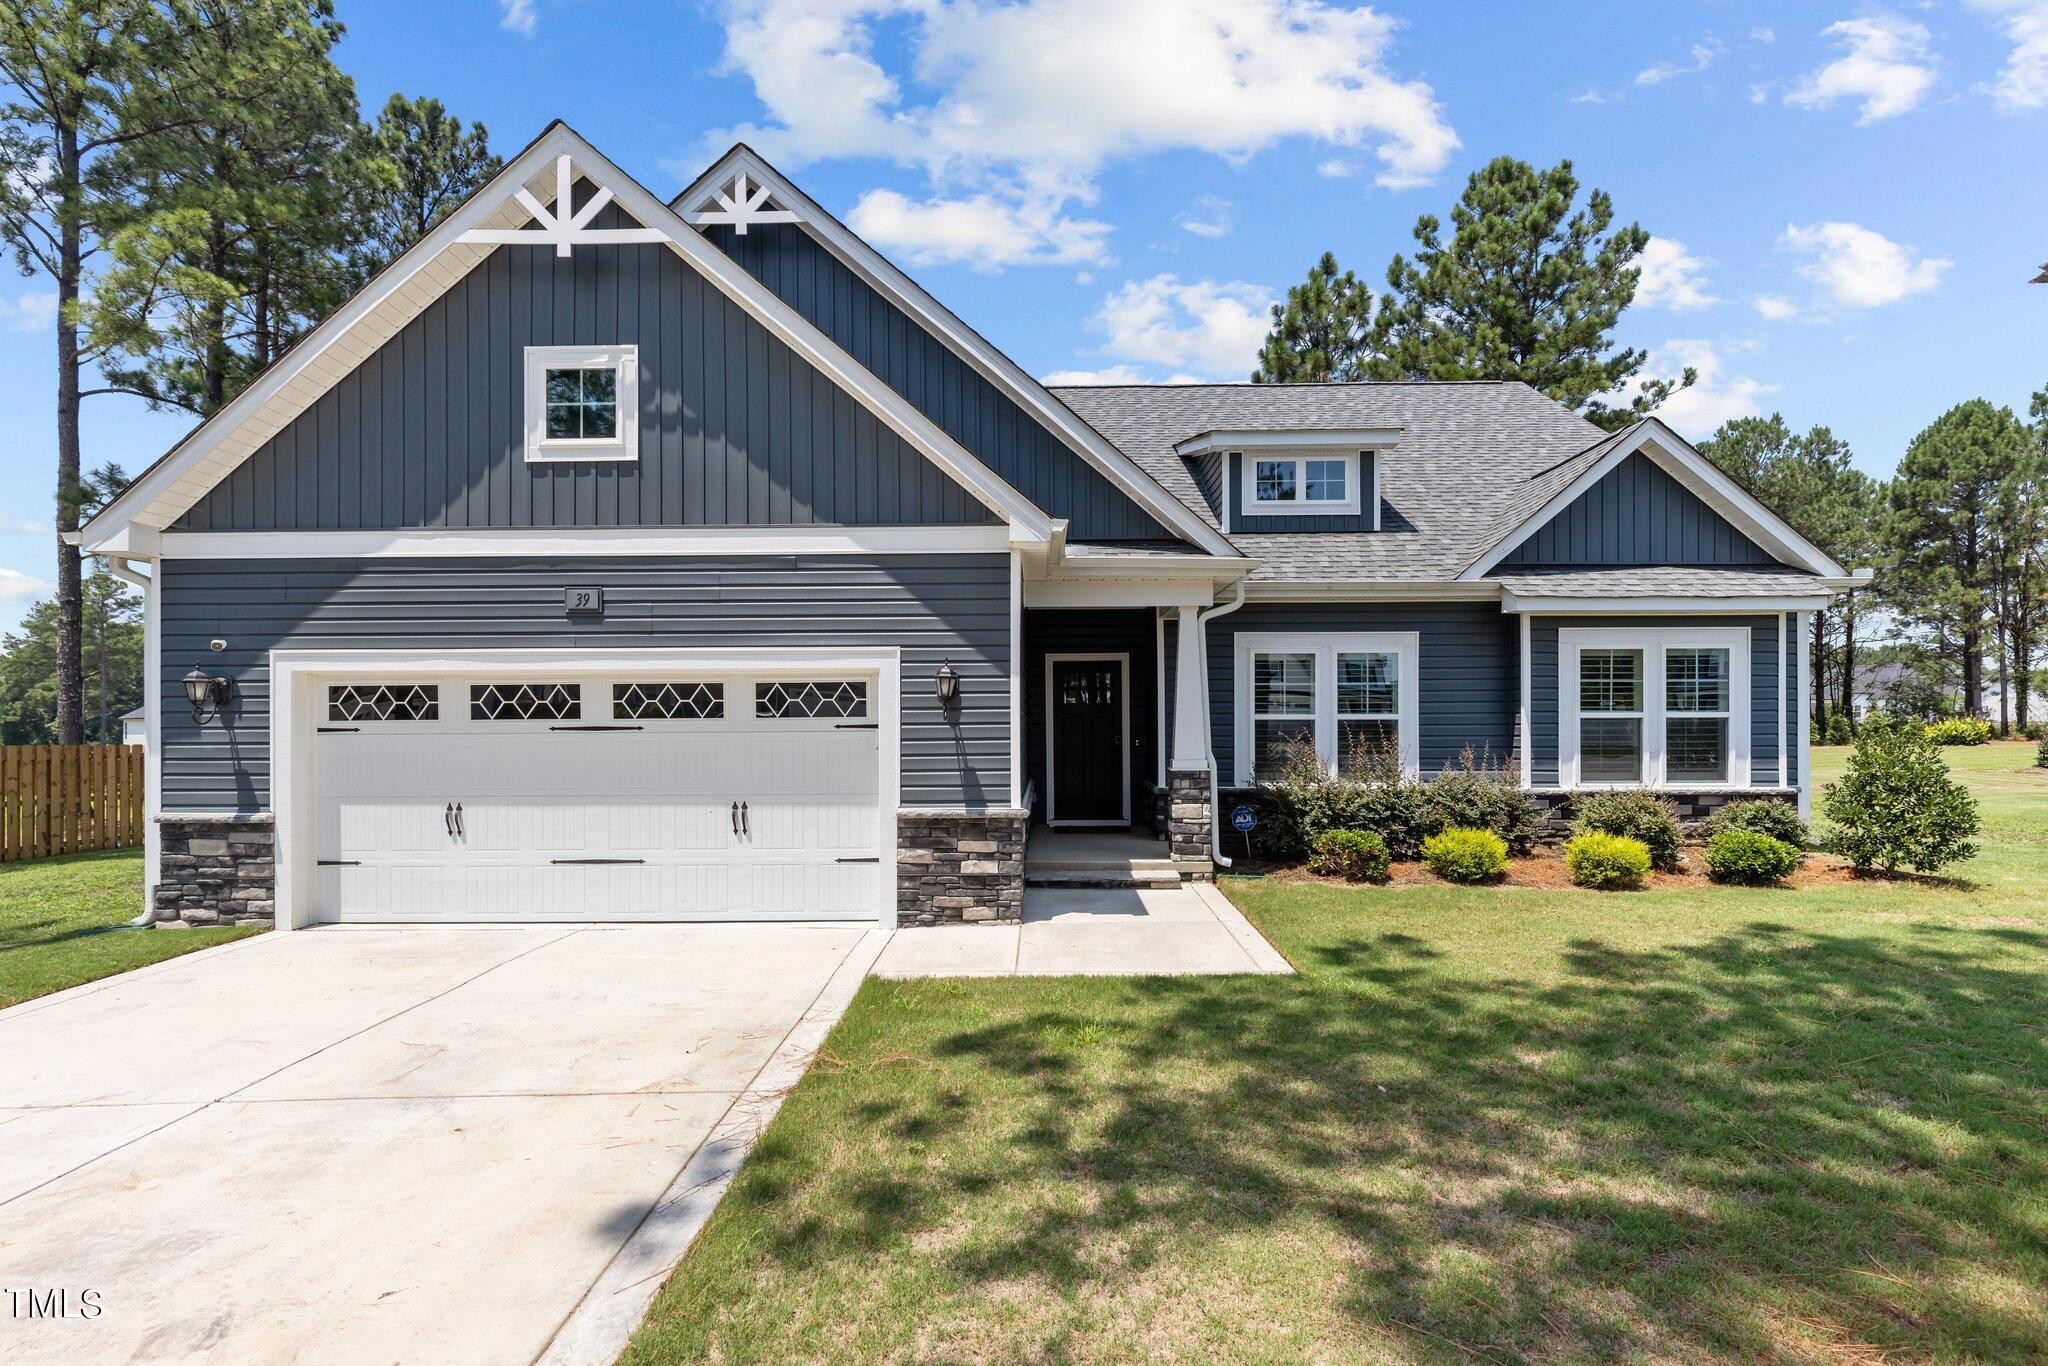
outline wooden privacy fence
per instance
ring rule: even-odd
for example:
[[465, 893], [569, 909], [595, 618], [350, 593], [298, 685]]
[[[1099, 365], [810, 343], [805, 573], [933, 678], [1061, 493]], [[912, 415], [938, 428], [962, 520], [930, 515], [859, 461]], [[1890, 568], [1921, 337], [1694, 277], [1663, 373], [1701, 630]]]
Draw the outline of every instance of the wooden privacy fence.
[[144, 841], [144, 748], [131, 744], [0, 746], [0, 863], [139, 845]]

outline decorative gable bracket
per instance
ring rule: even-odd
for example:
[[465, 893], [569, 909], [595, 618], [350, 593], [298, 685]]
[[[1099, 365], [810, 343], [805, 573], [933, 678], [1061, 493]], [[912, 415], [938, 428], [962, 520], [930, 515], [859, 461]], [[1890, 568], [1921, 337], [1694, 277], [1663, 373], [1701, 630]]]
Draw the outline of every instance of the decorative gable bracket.
[[[683, 217], [694, 226], [730, 225], [737, 235], [746, 235], [751, 225], [795, 224], [801, 221], [796, 213], [773, 204], [770, 187], [751, 181], [746, 171], [742, 168], [725, 187], [714, 189]], [[706, 207], [716, 203], [716, 208]]]
[[572, 212], [572, 187], [576, 176], [570, 155], [556, 157], [554, 208], [545, 205], [524, 186], [516, 188], [514, 198], [531, 216], [535, 226], [518, 228], [472, 228], [458, 238], [461, 243], [499, 245], [504, 244], [553, 245], [559, 257], [569, 257], [575, 245], [659, 243], [669, 240], [661, 230], [647, 227], [599, 229], [588, 226], [613, 197], [612, 190], [601, 186], [581, 208]]

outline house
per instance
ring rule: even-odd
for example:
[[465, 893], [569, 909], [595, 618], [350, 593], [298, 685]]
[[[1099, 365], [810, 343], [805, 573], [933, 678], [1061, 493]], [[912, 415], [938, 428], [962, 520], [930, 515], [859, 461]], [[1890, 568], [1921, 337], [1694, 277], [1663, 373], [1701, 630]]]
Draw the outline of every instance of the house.
[[120, 719], [120, 743], [130, 745], [146, 745], [147, 737], [146, 721], [147, 707], [138, 707], [124, 714]]
[[666, 203], [559, 124], [141, 477], [79, 533], [83, 549], [146, 577], [151, 901], [164, 921], [858, 919], [926, 923], [1016, 918], [1024, 843], [1038, 826], [1148, 828], [1195, 877], [1219, 863], [1214, 816], [1299, 739], [1335, 766], [1361, 740], [1394, 746], [1409, 770], [1430, 775], [1469, 745], [1503, 757], [1548, 802], [1581, 788], [1648, 784], [1701, 811], [1741, 793], [1805, 798], [1808, 623], [1851, 576], [1655, 420], [1609, 435], [1519, 383], [1045, 388], [743, 145]]

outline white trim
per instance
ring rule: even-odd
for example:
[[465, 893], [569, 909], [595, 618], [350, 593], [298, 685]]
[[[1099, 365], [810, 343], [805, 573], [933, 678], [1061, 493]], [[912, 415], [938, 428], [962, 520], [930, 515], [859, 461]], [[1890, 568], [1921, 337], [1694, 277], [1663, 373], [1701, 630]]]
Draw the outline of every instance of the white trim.
[[1656, 418], [1647, 419], [1517, 527], [1485, 549], [1458, 577], [1469, 580], [1481, 578], [1602, 478], [1634, 454], [1643, 453], [1704, 502], [1781, 559], [1828, 578], [1851, 578], [1844, 568], [1700, 455], [1697, 450]]
[[1784, 655], [1787, 649], [1788, 633], [1787, 613], [1780, 612], [1777, 617], [1777, 646], [1779, 657], [1774, 684], [1778, 696], [1777, 717], [1777, 759], [1779, 784], [1784, 787], [1787, 774], [1788, 749], [1787, 710], [1790, 700], [1788, 695], [1791, 690], [1786, 687], [1786, 662]]
[[273, 558], [385, 558], [675, 555], [1005, 553], [1011, 548], [1011, 531], [1003, 526], [848, 526], [803, 525], [774, 527], [497, 529], [463, 528], [386, 531], [170, 532], [161, 535], [157, 555], [164, 559]]
[[[459, 244], [462, 235], [514, 202], [518, 191], [556, 156], [572, 154], [588, 179], [613, 192], [624, 211], [660, 232], [660, 239], [770, 333], [868, 408], [889, 428], [1030, 539], [1051, 539], [1053, 520], [918, 410], [565, 125], [557, 122], [488, 184], [313, 331], [237, 397], [197, 428], [88, 524], [79, 544], [88, 551], [104, 549], [134, 520], [158, 527], [168, 525], [277, 432], [485, 258], [490, 248]], [[1185, 508], [1181, 511], [1207, 534], [1199, 543], [1224, 555], [1235, 552]], [[350, 338], [353, 328], [389, 303], [368, 338]], [[453, 269], [438, 259], [451, 250], [458, 254]], [[418, 275], [428, 284], [404, 294]]]
[[[587, 461], [637, 461], [639, 457], [639, 404], [640, 370], [637, 344], [604, 346], [527, 346], [523, 348], [524, 458], [529, 463]], [[547, 436], [546, 371], [556, 369], [611, 370], [615, 377], [615, 435], [610, 438], [551, 438]]]
[[572, 209], [572, 190], [576, 177], [572, 157], [566, 153], [557, 156], [554, 165], [554, 194], [548, 203], [541, 202], [524, 184], [515, 189], [515, 199], [527, 211], [534, 226], [519, 228], [475, 228], [461, 234], [456, 240], [465, 244], [490, 245], [520, 244], [553, 246], [558, 257], [570, 257], [574, 245], [653, 243], [663, 240], [661, 232], [653, 228], [593, 229], [588, 226], [614, 196], [610, 188], [600, 185], [580, 209]]
[[300, 834], [312, 830], [316, 773], [312, 770], [313, 737], [321, 712], [319, 687], [331, 680], [370, 676], [399, 679], [458, 674], [468, 677], [514, 676], [534, 669], [611, 679], [664, 676], [681, 671], [796, 676], [821, 668], [872, 677], [879, 765], [877, 848], [884, 854], [878, 877], [877, 920], [885, 928], [895, 924], [896, 887], [888, 852], [896, 846], [895, 825], [901, 797], [901, 650], [822, 647], [803, 649], [654, 648], [608, 651], [571, 648], [455, 649], [272, 649], [269, 654], [271, 688], [270, 749], [276, 873], [275, 928], [289, 931], [312, 923], [313, 840]]
[[1164, 610], [1155, 608], [1153, 613], [1155, 624], [1155, 669], [1156, 773], [1155, 786], [1164, 790], [1167, 786], [1167, 748], [1168, 724], [1166, 704], [1167, 688], [1166, 637], [1166, 616]]
[[1290, 430], [1212, 430], [1177, 443], [1174, 448], [1177, 455], [1189, 457], [1211, 453], [1264, 448], [1288, 448], [1310, 450], [1377, 450], [1398, 445], [1404, 431], [1400, 428], [1356, 428], [1352, 429]]
[[1249, 787], [1257, 781], [1253, 761], [1253, 654], [1308, 653], [1316, 654], [1314, 723], [1318, 750], [1331, 772], [1336, 772], [1339, 757], [1335, 750], [1338, 734], [1336, 655], [1350, 653], [1393, 653], [1396, 657], [1398, 695], [1396, 711], [1397, 737], [1405, 773], [1419, 777], [1419, 632], [1377, 632], [1238, 632], [1234, 638], [1234, 685], [1235, 747], [1233, 773], [1239, 786]]
[[1519, 617], [1520, 631], [1519, 682], [1520, 686], [1519, 763], [1522, 787], [1529, 788], [1533, 782], [1533, 738], [1532, 734], [1533, 706], [1531, 643], [1532, 639], [1532, 620], [1529, 615]]
[[[1567, 627], [1558, 629], [1558, 776], [1560, 786], [1569, 790], [1642, 787], [1679, 790], [1744, 789], [1750, 785], [1753, 717], [1750, 684], [1751, 629], [1744, 627], [1637, 627]], [[1665, 652], [1673, 648], [1708, 648], [1729, 650], [1730, 694], [1728, 711], [1728, 778], [1719, 784], [1666, 780], [1665, 730], [1666, 726]], [[1643, 654], [1641, 725], [1641, 781], [1589, 783], [1580, 779], [1580, 653], [1585, 649], [1637, 649]]]
[[1376, 533], [1382, 530], [1382, 494], [1381, 481], [1382, 453], [1379, 449], [1363, 453], [1371, 457], [1370, 462], [1371, 472], [1369, 494], [1370, 529]]
[[[683, 210], [682, 216], [694, 226], [728, 225], [732, 227], [736, 235], [746, 236], [751, 226], [774, 224], [795, 224], [802, 221], [797, 213], [778, 207], [770, 207], [771, 189], [768, 185], [751, 185], [746, 170], [742, 169], [722, 188], [714, 188]], [[713, 203], [719, 205], [715, 210], [704, 207]]]
[[1021, 686], [1024, 654], [1022, 564], [1022, 553], [1014, 549], [1010, 553], [1009, 594], [1009, 637], [1010, 807], [1017, 808], [1024, 806], [1023, 741], [1023, 698]]
[[1804, 608], [1825, 606], [1832, 598], [1822, 595], [1729, 597], [1655, 596], [1591, 598], [1554, 596], [1545, 597], [1523, 596], [1505, 590], [1502, 596], [1502, 612], [1573, 615], [1657, 614], [1664, 615], [1708, 614], [1768, 614]]
[[862, 279], [906, 311], [997, 388], [1058, 435], [1123, 492], [1181, 538], [1215, 555], [1234, 556], [1237, 551], [1211, 526], [1022, 369], [874, 249], [830, 215], [747, 146], [737, 144], [675, 199], [680, 204], [742, 167], [758, 182], [773, 185], [775, 198], [801, 216], [802, 227]]
[[[1360, 453], [1356, 451], [1321, 452], [1274, 449], [1269, 451], [1248, 450], [1237, 454], [1240, 471], [1238, 495], [1241, 514], [1250, 517], [1281, 516], [1358, 516], [1362, 506]], [[1285, 463], [1295, 466], [1295, 486], [1298, 498], [1288, 501], [1258, 499], [1257, 467], [1262, 463]], [[1307, 495], [1309, 461], [1336, 462], [1343, 466], [1346, 495], [1343, 499], [1310, 500]]]
[[1811, 612], [1802, 611], [1796, 614], [1795, 637], [1797, 647], [1798, 709], [1795, 732], [1799, 757], [1797, 783], [1799, 813], [1802, 819], [1811, 822], [1813, 786], [1811, 772], [1811, 640], [1814, 618]]
[[[1045, 692], [1044, 762], [1047, 780], [1046, 795], [1046, 825], [1072, 828], [1129, 826], [1131, 821], [1130, 655], [1126, 652], [1047, 653], [1044, 660]], [[1120, 725], [1121, 789], [1121, 819], [1059, 819], [1056, 814], [1057, 780], [1054, 761], [1056, 700], [1053, 684], [1055, 663], [1064, 662], [1100, 662], [1115, 661], [1121, 669], [1119, 692], [1122, 714]]]
[[1215, 600], [1215, 583], [1211, 578], [1183, 579], [1102, 578], [1086, 579], [1026, 580], [1025, 605], [1029, 608], [1091, 608], [1175, 606], [1207, 606]]

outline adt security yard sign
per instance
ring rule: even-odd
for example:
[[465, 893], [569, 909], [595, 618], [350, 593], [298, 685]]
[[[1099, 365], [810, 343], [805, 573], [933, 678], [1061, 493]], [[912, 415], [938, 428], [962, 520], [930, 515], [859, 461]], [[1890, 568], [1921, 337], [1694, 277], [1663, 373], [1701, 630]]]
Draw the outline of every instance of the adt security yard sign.
[[1248, 834], [1257, 824], [1256, 811], [1248, 805], [1238, 805], [1232, 811], [1231, 822], [1234, 829]]

